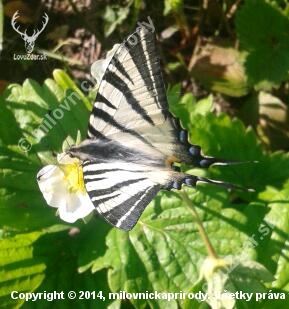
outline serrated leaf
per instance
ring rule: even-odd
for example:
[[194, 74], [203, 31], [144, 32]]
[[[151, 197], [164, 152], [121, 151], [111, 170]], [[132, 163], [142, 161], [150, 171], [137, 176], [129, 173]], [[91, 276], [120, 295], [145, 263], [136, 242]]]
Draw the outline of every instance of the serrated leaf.
[[[289, 189], [285, 189], [281, 191], [275, 191], [275, 195], [272, 191], [269, 196], [269, 211], [264, 218], [268, 222], [267, 231], [265, 231], [270, 238], [267, 242], [261, 243], [262, 247], [259, 249], [266, 253], [261, 256], [261, 260], [275, 275], [275, 280], [273, 283], [272, 287], [279, 289], [289, 290], [289, 279], [288, 250], [288, 238], [287, 236], [289, 232]], [[266, 192], [261, 196], [265, 197]]]
[[[128, 292], [156, 291], [176, 293], [180, 291], [187, 291], [196, 281], [199, 275], [198, 266], [206, 254], [205, 249], [198, 235], [193, 218], [187, 207], [183, 205], [182, 201], [177, 194], [162, 194], [152, 205], [148, 207], [135, 229], [128, 234], [115, 229], [111, 230], [107, 237], [108, 250], [101, 260], [104, 268], [108, 267], [109, 285], [112, 291], [116, 292], [124, 290]], [[207, 205], [202, 213], [206, 229], [213, 242], [214, 247], [223, 255], [229, 254], [232, 249], [242, 245], [247, 236], [234, 227], [234, 223], [228, 224], [229, 218], [245, 223], [241, 214], [231, 209], [221, 209], [221, 203], [209, 199], [207, 195], [201, 199], [200, 195], [192, 192], [191, 199], [198, 205]], [[167, 308], [168, 303], [160, 300], [150, 300], [151, 308]], [[207, 210], [218, 211], [223, 220], [212, 218]], [[146, 303], [142, 300], [130, 300], [137, 308], [141, 308]], [[254, 251], [252, 247], [248, 255], [254, 257]], [[170, 301], [170, 306], [174, 307], [178, 301]], [[98, 258], [95, 262], [99, 270], [99, 262]]]
[[189, 139], [192, 144], [201, 145], [203, 153], [207, 155], [234, 161], [245, 162], [244, 164], [240, 164], [223, 167], [211, 167], [208, 177], [215, 178], [247, 187], [257, 189], [262, 185], [257, 182], [264, 183], [267, 179], [258, 176], [257, 169], [260, 170], [259, 163], [251, 163], [255, 161], [263, 162], [265, 159], [260, 145], [257, 140], [254, 132], [250, 129], [246, 129], [241, 121], [236, 119], [230, 119], [228, 115], [223, 114], [216, 116], [210, 113], [204, 115], [191, 113], [189, 125]]
[[213, 309], [250, 308], [248, 301], [255, 301], [255, 293], [266, 293], [267, 291], [265, 287], [261, 282], [273, 281], [273, 276], [259, 263], [252, 261], [241, 261], [235, 260], [232, 267], [231, 262], [227, 266], [216, 268], [213, 274], [208, 279], [208, 301]]
[[[146, 210], [139, 223], [132, 232], [126, 233], [113, 229], [100, 220], [92, 221], [86, 225], [80, 222], [69, 233], [61, 232], [54, 235], [46, 235], [32, 244], [35, 259], [47, 257], [43, 260], [46, 268], [45, 279], [36, 292], [86, 289], [91, 290], [139, 292], [149, 291], [168, 292], [191, 291], [199, 277], [199, 266], [207, 254], [204, 245], [198, 236], [196, 224], [190, 212], [176, 193], [162, 192]], [[288, 156], [282, 153], [271, 155], [264, 154], [253, 132], [245, 128], [240, 121], [231, 119], [225, 115], [215, 116], [210, 113], [211, 98], [196, 104], [196, 100], [190, 93], [181, 98], [181, 104], [175, 108], [175, 113], [181, 117], [184, 125], [190, 132], [190, 140], [195, 144], [200, 144], [206, 154], [233, 160], [263, 160], [261, 165], [252, 165], [212, 168], [207, 173], [219, 178], [263, 190], [268, 183], [273, 189], [265, 191], [260, 196], [238, 193], [230, 194], [223, 189], [200, 185], [196, 190], [189, 190], [190, 197], [199, 212], [212, 243], [220, 256], [230, 256], [261, 260], [274, 273], [280, 274], [284, 263], [278, 269], [276, 260], [268, 262], [268, 256], [263, 246], [269, 242], [270, 233], [265, 235], [263, 218], [268, 210], [267, 204], [279, 189], [288, 187]], [[48, 226], [58, 221], [54, 214], [54, 210], [47, 207], [32, 180], [33, 174], [44, 161], [51, 163], [51, 150], [60, 151], [67, 135], [75, 140], [79, 130], [84, 134], [89, 112], [80, 99], [71, 110], [38, 142], [33, 140], [33, 147], [28, 154], [20, 152], [16, 144], [16, 138], [10, 146], [7, 136], [3, 138], [0, 160], [0, 165], [4, 170], [0, 178], [0, 183], [7, 186], [0, 189], [1, 223], [7, 225], [5, 229], [19, 231]], [[8, 123], [13, 123], [22, 128], [24, 136], [31, 137], [31, 130], [35, 129], [49, 110], [53, 113], [66, 98], [71, 95], [71, 91], [58, 86], [53, 80], [47, 80], [43, 86], [28, 80], [22, 86], [12, 85], [3, 96], [10, 112]], [[175, 308], [184, 306], [183, 302], [176, 300], [171, 301], [135, 299], [130, 301], [137, 308]], [[76, 306], [109, 306], [109, 302], [105, 303], [88, 300], [84, 305], [79, 301]], [[282, 239], [280, 246], [269, 257], [280, 256], [280, 248], [287, 254], [287, 249]], [[236, 279], [240, 288], [251, 272], [245, 272]], [[39, 308], [48, 308], [50, 303], [42, 301], [32, 305]], [[58, 304], [65, 308], [71, 308], [72, 304], [61, 300]], [[110, 305], [119, 308], [125, 302], [115, 301]], [[280, 231], [286, 231], [286, 224], [281, 220]], [[264, 279], [261, 273], [256, 280], [257, 284]], [[287, 279], [285, 275], [280, 282], [287, 289], [285, 285]], [[95, 272], [91, 274], [87, 271], [90, 267]], [[254, 233], [257, 246], [252, 239]], [[175, 96], [176, 106], [179, 99]], [[282, 204], [286, 201], [283, 195]], [[200, 308], [207, 305], [201, 304]]]

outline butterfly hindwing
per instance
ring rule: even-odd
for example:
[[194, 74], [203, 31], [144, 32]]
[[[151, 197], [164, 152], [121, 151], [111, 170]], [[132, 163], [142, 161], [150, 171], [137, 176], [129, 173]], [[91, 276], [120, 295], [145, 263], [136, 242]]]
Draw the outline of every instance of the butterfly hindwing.
[[130, 230], [136, 223], [145, 208], [161, 188], [160, 182], [167, 182], [166, 178], [170, 177], [168, 172], [164, 171], [162, 176], [158, 175], [161, 173], [156, 169], [150, 168], [139, 164], [123, 163], [95, 163], [87, 162], [83, 164], [83, 173], [87, 191], [98, 213], [103, 217], [111, 224], [124, 230]]

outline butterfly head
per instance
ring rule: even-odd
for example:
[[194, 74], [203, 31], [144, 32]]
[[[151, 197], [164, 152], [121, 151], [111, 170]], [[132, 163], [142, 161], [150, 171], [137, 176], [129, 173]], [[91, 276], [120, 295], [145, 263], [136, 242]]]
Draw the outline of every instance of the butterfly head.
[[93, 160], [93, 143], [91, 140], [87, 139], [86, 139], [78, 145], [75, 145], [69, 148], [66, 152], [67, 155], [71, 158], [76, 158], [80, 161], [82, 162], [88, 160]]

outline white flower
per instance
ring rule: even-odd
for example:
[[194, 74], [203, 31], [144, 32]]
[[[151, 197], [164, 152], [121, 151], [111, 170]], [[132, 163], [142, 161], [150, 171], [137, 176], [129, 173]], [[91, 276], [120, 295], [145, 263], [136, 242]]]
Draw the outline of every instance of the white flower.
[[84, 184], [81, 162], [77, 158], [72, 158], [65, 154], [60, 154], [57, 158], [59, 165], [47, 165], [38, 172], [37, 177], [39, 187], [48, 205], [58, 208], [58, 212], [61, 219], [67, 222], [72, 223], [78, 219], [83, 218], [92, 212], [95, 208], [90, 199], [85, 189]]

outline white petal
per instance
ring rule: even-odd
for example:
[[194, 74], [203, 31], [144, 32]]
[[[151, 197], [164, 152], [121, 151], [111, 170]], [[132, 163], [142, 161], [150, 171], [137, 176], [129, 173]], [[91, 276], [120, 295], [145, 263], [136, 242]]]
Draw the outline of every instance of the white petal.
[[72, 223], [81, 218], [83, 218], [90, 214], [95, 208], [86, 192], [82, 194], [78, 193], [70, 194], [66, 196], [66, 205], [62, 205], [59, 209], [59, 214], [61, 219], [67, 222]]
[[55, 170], [59, 168], [55, 165], [46, 165], [48, 166], [44, 166], [37, 174], [37, 179], [38, 181], [42, 179], [46, 179], [50, 177], [54, 172], [55, 174]]
[[50, 206], [57, 208], [61, 207], [62, 205], [66, 205], [66, 196], [67, 190], [60, 192], [55, 192], [55, 188], [50, 191], [50, 192], [43, 194], [43, 195], [45, 199], [47, 204]]
[[65, 206], [65, 198], [68, 191], [65, 185], [64, 180], [64, 174], [60, 168], [54, 165], [48, 165], [43, 168], [38, 172], [37, 177], [39, 187], [48, 205], [55, 207], [59, 207], [64, 204]]

